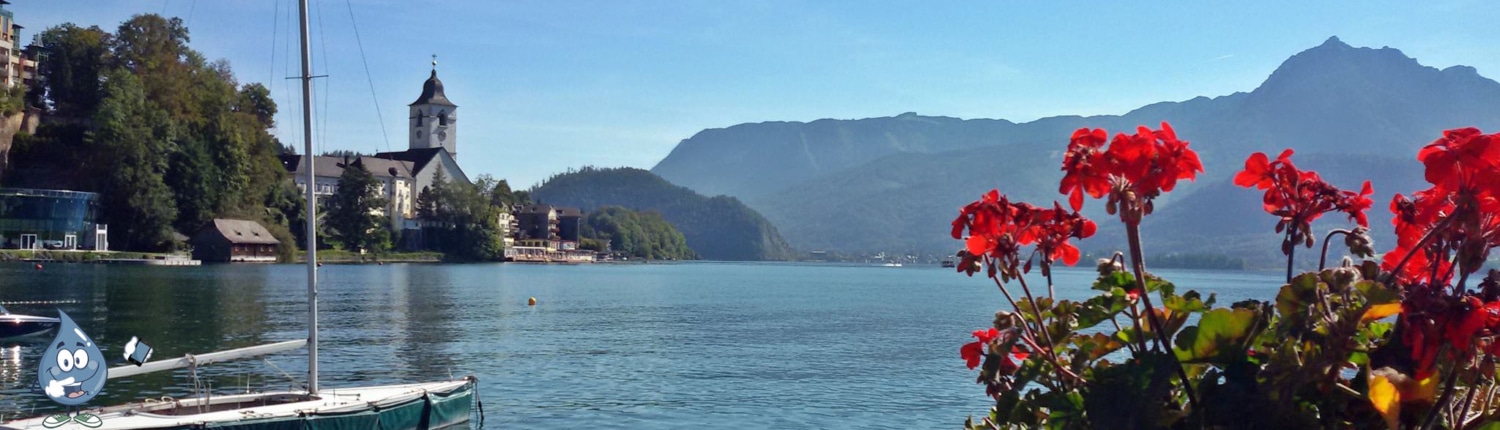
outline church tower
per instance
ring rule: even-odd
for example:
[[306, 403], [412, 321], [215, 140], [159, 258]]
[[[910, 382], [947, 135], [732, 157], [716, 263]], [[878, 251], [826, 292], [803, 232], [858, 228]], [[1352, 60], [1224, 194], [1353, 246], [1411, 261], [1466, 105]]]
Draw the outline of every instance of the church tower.
[[436, 56], [434, 56], [432, 73], [423, 86], [423, 91], [417, 100], [410, 104], [409, 133], [409, 149], [443, 148], [456, 159], [456, 106], [445, 96], [442, 82], [436, 76]]

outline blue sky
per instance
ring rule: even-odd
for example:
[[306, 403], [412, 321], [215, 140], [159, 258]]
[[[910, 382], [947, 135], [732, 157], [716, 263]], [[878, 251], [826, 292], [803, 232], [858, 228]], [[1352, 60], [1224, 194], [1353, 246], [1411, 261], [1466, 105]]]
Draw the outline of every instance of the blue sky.
[[[1197, 1], [1097, 2], [944, 1], [940, 2], [839, 1], [650, 1], [312, 0], [315, 73], [331, 75], [319, 87], [315, 140], [323, 150], [381, 151], [406, 148], [406, 105], [417, 97], [434, 53], [450, 99], [459, 105], [459, 162], [471, 176], [487, 172], [524, 188], [568, 168], [586, 165], [651, 167], [682, 140], [701, 130], [748, 122], [889, 116], [911, 111], [923, 114], [1025, 121], [1060, 114], [1119, 114], [1148, 103], [1252, 90], [1287, 57], [1336, 35], [1353, 46], [1394, 47], [1430, 66], [1470, 65], [1493, 79], [1500, 71], [1500, 10], [1483, 1], [1257, 1], [1231, 5]], [[67, 21], [112, 30], [132, 15], [147, 12], [182, 17], [191, 29], [192, 47], [212, 59], [228, 59], [241, 82], [268, 82], [282, 108], [277, 135], [301, 148], [295, 82], [283, 79], [296, 71], [294, 0], [13, 0], [10, 6], [27, 35]], [[368, 80], [351, 22], [356, 22], [370, 72]], [[385, 122], [383, 135], [370, 86]]]

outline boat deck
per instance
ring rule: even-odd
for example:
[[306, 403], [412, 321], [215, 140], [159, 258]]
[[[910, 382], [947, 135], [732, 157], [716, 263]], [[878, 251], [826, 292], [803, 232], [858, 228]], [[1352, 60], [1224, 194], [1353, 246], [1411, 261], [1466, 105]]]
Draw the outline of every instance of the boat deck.
[[[315, 396], [302, 392], [274, 392], [162, 401], [153, 400], [84, 411], [101, 417], [103, 425], [96, 428], [106, 430], [181, 428], [284, 428], [292, 421], [306, 421], [304, 428], [371, 428], [364, 424], [375, 424], [380, 428], [441, 428], [468, 421], [475, 381], [471, 378], [451, 381], [342, 389], [332, 388], [323, 389]], [[44, 416], [0, 424], [2, 429], [49, 429], [43, 425]], [[50, 429], [89, 429], [76, 421]], [[326, 426], [314, 425], [327, 420]]]

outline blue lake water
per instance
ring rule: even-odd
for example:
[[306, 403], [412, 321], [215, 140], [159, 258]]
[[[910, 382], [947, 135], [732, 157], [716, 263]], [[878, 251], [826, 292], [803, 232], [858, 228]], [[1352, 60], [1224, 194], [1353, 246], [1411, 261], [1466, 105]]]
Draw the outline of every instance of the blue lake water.
[[[955, 428], [970, 414], [983, 414], [991, 403], [957, 354], [971, 331], [989, 325], [995, 310], [1008, 307], [992, 282], [933, 267], [896, 268], [834, 265], [687, 263], [561, 266], [509, 264], [447, 265], [324, 266], [320, 272], [322, 386], [328, 387], [420, 381], [478, 375], [487, 427], [561, 428], [590, 427], [642, 429], [722, 424], [742, 428]], [[306, 336], [305, 266], [284, 265], [169, 268], [53, 264], [38, 272], [29, 265], [0, 264], [0, 301], [75, 300], [79, 303], [53, 306], [9, 306], [13, 312], [53, 316], [57, 307], [67, 311], [113, 358], [131, 336], [138, 336], [156, 348], [155, 360]], [[302, 350], [256, 360], [212, 365], [199, 370], [217, 393], [286, 388], [306, 377]], [[56, 410], [56, 406], [28, 390], [46, 337], [0, 346], [0, 412], [6, 419]], [[1272, 298], [1281, 281], [1275, 273], [1158, 270], [1182, 289], [1217, 293], [1221, 302]], [[94, 405], [191, 393], [192, 379], [186, 371], [111, 380]], [[1079, 300], [1091, 296], [1092, 270], [1058, 271], [1058, 296]]]

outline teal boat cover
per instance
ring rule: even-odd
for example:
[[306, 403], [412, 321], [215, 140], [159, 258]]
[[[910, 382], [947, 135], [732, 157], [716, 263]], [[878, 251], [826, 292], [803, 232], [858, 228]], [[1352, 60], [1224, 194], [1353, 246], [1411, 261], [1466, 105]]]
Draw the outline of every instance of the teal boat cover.
[[424, 396], [405, 403], [377, 409], [337, 414], [319, 414], [301, 417], [241, 421], [236, 423], [208, 424], [202, 428], [232, 430], [366, 430], [370, 429], [391, 430], [423, 430], [447, 428], [467, 423], [470, 419], [474, 397], [475, 384], [471, 383], [449, 393], [428, 393]]

